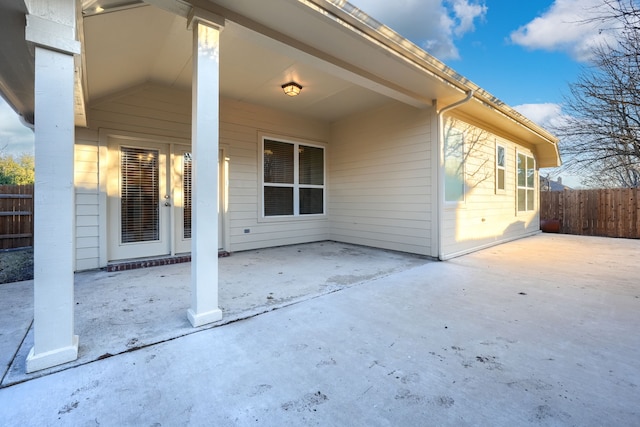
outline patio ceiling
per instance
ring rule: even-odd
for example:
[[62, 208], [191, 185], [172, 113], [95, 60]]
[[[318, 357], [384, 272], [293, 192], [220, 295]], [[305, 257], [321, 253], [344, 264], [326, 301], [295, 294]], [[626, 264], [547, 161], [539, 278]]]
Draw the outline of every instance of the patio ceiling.
[[[321, 63], [311, 55], [228, 20], [221, 35], [220, 90], [222, 96], [296, 113], [330, 122], [359, 111], [370, 109], [391, 101], [388, 96], [349, 81], [355, 77], [345, 72], [346, 79], [340, 76], [341, 70]], [[85, 88], [89, 106], [100, 99], [146, 82], [156, 83], [184, 90], [190, 90], [192, 71], [192, 32], [187, 29], [187, 19], [152, 6], [141, 6], [105, 13], [88, 15], [84, 18]], [[293, 80], [304, 86], [301, 95], [293, 99], [283, 94], [281, 85]]]
[[33, 89], [34, 59], [29, 53], [27, 43], [24, 39], [26, 6], [22, 1], [1, 1], [0, 6], [0, 55], [0, 94], [21, 114], [28, 120], [33, 120]]

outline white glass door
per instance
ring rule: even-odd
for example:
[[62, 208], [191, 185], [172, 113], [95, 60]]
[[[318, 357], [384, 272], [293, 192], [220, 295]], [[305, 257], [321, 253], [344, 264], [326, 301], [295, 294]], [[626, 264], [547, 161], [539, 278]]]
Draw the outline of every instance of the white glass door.
[[111, 139], [109, 168], [112, 178], [108, 182], [109, 235], [108, 256], [109, 260], [129, 259], [157, 256], [170, 254], [171, 250], [169, 235], [172, 202], [166, 170], [167, 166], [167, 150], [165, 146], [121, 139]]
[[[192, 168], [193, 162], [190, 148], [182, 146], [176, 146], [174, 149], [173, 169], [174, 185], [174, 206], [175, 226], [174, 233], [176, 253], [187, 253], [191, 251], [192, 222]], [[222, 150], [220, 150], [218, 162], [219, 180], [218, 215], [218, 246], [221, 251], [224, 247], [224, 216], [223, 208], [224, 204], [225, 178], [224, 168], [219, 166], [222, 164], [220, 160], [225, 158]]]
[[[184, 145], [155, 143], [117, 138], [111, 138], [109, 142], [109, 178], [107, 186], [108, 200], [108, 224], [109, 232], [108, 261], [151, 257], [187, 253], [191, 252], [192, 222], [192, 168], [193, 162], [190, 147]], [[224, 233], [222, 203], [224, 199], [225, 179], [224, 168], [219, 167], [220, 195], [218, 202], [218, 229], [219, 233], [218, 246], [223, 249]]]

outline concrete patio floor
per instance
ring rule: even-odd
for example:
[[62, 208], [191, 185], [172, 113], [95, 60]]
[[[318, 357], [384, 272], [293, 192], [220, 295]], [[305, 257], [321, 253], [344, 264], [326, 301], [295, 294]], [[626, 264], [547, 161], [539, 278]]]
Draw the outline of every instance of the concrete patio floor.
[[[276, 425], [384, 425], [481, 425], [502, 426], [525, 425], [631, 426], [639, 424], [640, 346], [640, 284], [640, 241], [543, 234], [491, 248], [446, 262], [430, 262], [409, 256], [399, 268], [368, 278], [364, 272], [358, 284], [220, 327], [211, 328], [0, 389], [0, 412], [6, 425]], [[287, 270], [275, 268], [258, 273], [285, 275]], [[122, 341], [139, 337], [123, 334]], [[328, 288], [339, 285], [337, 278]]]
[[76, 325], [75, 333], [80, 337], [79, 356], [76, 361], [26, 375], [25, 361], [27, 354], [33, 345], [32, 314], [33, 281], [29, 281], [0, 286], [0, 300], [10, 308], [0, 313], [0, 325], [9, 325], [10, 333], [0, 332], [0, 387], [55, 372], [199, 331], [250, 317], [392, 273], [430, 262], [423, 257], [353, 245], [330, 242], [315, 243], [242, 252], [219, 259], [219, 304], [224, 313], [221, 321], [194, 329], [186, 318], [190, 302], [190, 263], [117, 272], [95, 271], [82, 272], [75, 275]]

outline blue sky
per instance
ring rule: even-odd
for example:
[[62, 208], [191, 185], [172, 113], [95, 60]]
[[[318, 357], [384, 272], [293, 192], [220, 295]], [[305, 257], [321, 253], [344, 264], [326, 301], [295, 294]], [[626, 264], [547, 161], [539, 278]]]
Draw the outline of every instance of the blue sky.
[[[396, 0], [392, 2], [380, 0], [350, 0], [354, 5], [399, 33], [441, 60], [461, 74], [542, 126], [548, 127], [563, 119], [562, 105], [570, 83], [575, 81], [584, 66], [588, 65], [592, 46], [615, 40], [615, 34], [606, 27], [606, 23], [590, 21], [595, 16], [601, 16], [602, 0], [531, 0], [523, 1], [501, 0]], [[564, 175], [565, 182], [577, 187], [580, 181], [578, 177]], [[541, 172], [556, 177], [561, 171], [548, 169]]]
[[446, 61], [449, 65], [465, 76], [512, 106], [535, 103], [562, 103], [562, 93], [566, 91], [567, 83], [575, 79], [581, 65], [566, 52], [535, 49], [520, 45], [511, 40], [511, 34], [548, 10], [553, 1], [521, 1], [515, 8], [504, 0], [486, 0], [487, 10], [484, 20], [476, 24], [475, 31], [469, 33], [457, 42], [460, 58]]
[[[593, 24], [585, 24], [584, 20], [596, 13], [603, 0], [529, 0], [523, 1], [501, 0], [350, 0], [353, 4], [426, 50], [469, 79], [541, 125], [546, 126], [561, 118], [563, 97], [568, 91], [568, 83], [574, 81], [581, 69], [588, 61], [590, 47], [615, 36]], [[13, 111], [0, 99], [0, 141], [5, 153], [14, 154], [33, 151], [33, 133], [21, 125]]]
[[[568, 83], [574, 81], [581, 69], [588, 61], [590, 47], [608, 39], [612, 34], [600, 31], [600, 24], [584, 23], [586, 19], [595, 15], [603, 0], [532, 0], [516, 2], [508, 0], [397, 0], [390, 2], [379, 0], [351, 0], [352, 3], [376, 19], [386, 24], [457, 71], [511, 106], [538, 105], [540, 110], [558, 108], [568, 90]], [[529, 118], [545, 123], [545, 114], [534, 114]]]

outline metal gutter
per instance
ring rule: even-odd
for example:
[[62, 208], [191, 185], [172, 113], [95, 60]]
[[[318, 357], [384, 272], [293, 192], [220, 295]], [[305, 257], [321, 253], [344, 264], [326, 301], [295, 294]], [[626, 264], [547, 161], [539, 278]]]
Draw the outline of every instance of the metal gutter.
[[471, 90], [478, 101], [513, 120], [550, 144], [556, 144], [558, 139], [541, 127], [528, 119], [499, 99], [469, 80], [390, 28], [378, 21], [345, 0], [296, 0], [302, 3], [321, 9], [334, 15], [338, 19], [347, 23], [397, 54], [411, 61], [427, 72], [465, 93]]
[[18, 114], [18, 117], [21, 124], [30, 129], [33, 131], [35, 128], [34, 124], [33, 122], [28, 120], [24, 115], [20, 114]]

